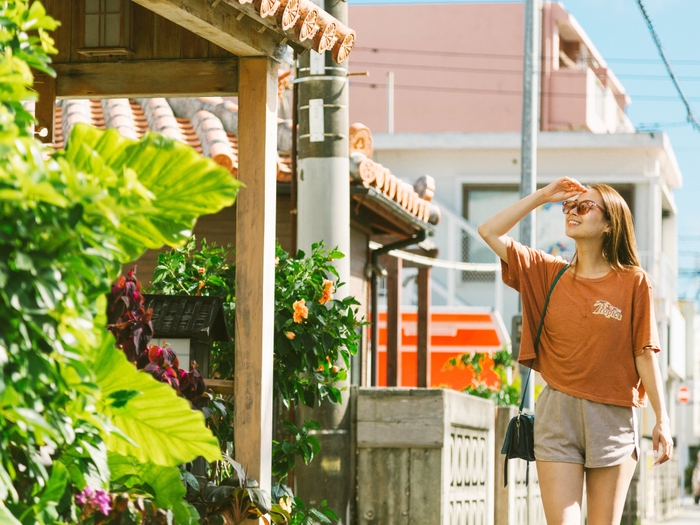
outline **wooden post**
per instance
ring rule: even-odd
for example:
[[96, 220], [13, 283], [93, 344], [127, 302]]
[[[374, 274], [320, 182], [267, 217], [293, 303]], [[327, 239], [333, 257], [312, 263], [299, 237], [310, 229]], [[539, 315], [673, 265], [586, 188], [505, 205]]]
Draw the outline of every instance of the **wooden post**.
[[[37, 120], [37, 124], [35, 128], [37, 138], [43, 142], [49, 144], [53, 143], [55, 139], [56, 94], [56, 79], [44, 73], [35, 73], [34, 89], [38, 92], [39, 98], [35, 107], [35, 116]], [[42, 129], [47, 129], [46, 135], [42, 136]]]
[[401, 278], [402, 260], [396, 257], [386, 256], [387, 284], [387, 352], [386, 385], [390, 387], [399, 385], [399, 349], [401, 342]]
[[269, 492], [271, 485], [272, 398], [273, 362], [275, 233], [276, 205], [277, 119], [277, 63], [267, 58], [240, 58], [239, 109], [239, 164], [238, 179], [246, 185], [241, 189], [237, 202], [236, 235], [236, 290], [237, 294], [235, 344], [235, 412], [234, 421], [235, 459], [243, 465], [249, 476], [257, 480], [262, 488]]
[[417, 279], [418, 296], [417, 343], [417, 369], [418, 373], [417, 386], [424, 388], [430, 387], [430, 380], [429, 353], [431, 335], [430, 330], [431, 300], [430, 282], [431, 276], [431, 267], [419, 267]]

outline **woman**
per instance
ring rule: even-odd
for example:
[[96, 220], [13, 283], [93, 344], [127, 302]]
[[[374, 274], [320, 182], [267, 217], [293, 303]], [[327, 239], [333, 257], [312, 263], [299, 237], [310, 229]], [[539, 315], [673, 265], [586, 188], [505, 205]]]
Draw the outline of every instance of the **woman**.
[[[620, 523], [627, 491], [639, 456], [633, 407], [645, 406], [647, 396], [657, 418], [653, 433], [653, 449], [660, 454], [655, 464], [661, 464], [671, 458], [673, 443], [663, 397], [661, 375], [656, 355], [659, 345], [649, 278], [639, 266], [631, 214], [625, 202], [615, 190], [601, 183], [585, 188], [578, 181], [564, 177], [550, 184], [500, 212], [479, 227], [479, 233], [502, 260], [504, 282], [521, 293], [523, 309], [523, 332], [519, 361], [540, 372], [547, 383], [536, 404], [535, 431], [535, 454], [542, 500], [548, 525], [579, 525], [585, 473], [588, 516], [588, 525], [608, 525]], [[576, 254], [553, 290], [536, 356], [533, 344], [545, 299], [555, 277], [566, 264], [563, 260], [518, 243], [506, 235], [521, 219], [541, 205], [562, 201], [567, 235], [576, 242]]]

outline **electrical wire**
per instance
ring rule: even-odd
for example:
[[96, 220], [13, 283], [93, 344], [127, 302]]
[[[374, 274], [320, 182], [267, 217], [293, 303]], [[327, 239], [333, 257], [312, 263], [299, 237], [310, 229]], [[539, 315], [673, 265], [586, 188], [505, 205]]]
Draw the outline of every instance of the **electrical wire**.
[[[425, 91], [449, 93], [457, 93], [480, 94], [499, 96], [513, 96], [522, 97], [522, 91], [510, 90], [493, 90], [474, 88], [463, 88], [443, 86], [422, 86], [402, 84], [394, 84], [394, 88], [398, 90], [417, 91]], [[631, 98], [635, 100], [666, 102], [673, 102], [677, 101], [677, 97], [673, 96], [657, 96], [650, 95], [646, 96], [632, 96]], [[583, 93], [541, 92], [541, 94], [553, 97], [570, 98], [579, 98], [583, 99], [590, 95]], [[375, 89], [380, 87], [386, 88], [388, 84], [382, 83], [375, 83], [352, 81], [350, 87], [359, 87]]]
[[642, 123], [635, 127], [636, 131], [641, 132], [655, 132], [660, 131], [665, 129], [669, 129], [682, 127], [690, 125], [686, 120], [681, 122], [659, 123]]
[[642, 0], [636, 0], [649, 29], [660, 56], [675, 87], [686, 109], [686, 117], [689, 123], [698, 131], [700, 131], [700, 122], [696, 119], [689, 101], [682, 89], [670, 63], [666, 56], [663, 46], [643, 3]]
[[[392, 48], [369, 46], [354, 46], [354, 52], [369, 52], [377, 54], [382, 53], [407, 55], [418, 55], [437, 56], [454, 57], [477, 58], [508, 59], [522, 61], [522, 54], [477, 53], [449, 51], [440, 51], [419, 49]], [[618, 63], [643, 64], [658, 64], [663, 62], [659, 59], [653, 59], [621, 57], [615, 58], [607, 58], [605, 62]], [[673, 62], [678, 65], [700, 65], [700, 60], [686, 59], [678, 59]], [[539, 58], [545, 58], [543, 54]]]
[[[353, 60], [353, 66], [370, 67], [378, 67], [390, 69], [427, 70], [463, 73], [501, 74], [522, 76], [522, 69], [518, 70], [512, 69], [508, 70], [504, 69], [478, 68], [447, 66], [441, 66], [429, 64], [408, 64], [392, 62], [373, 62]], [[619, 78], [624, 78], [638, 80], [669, 80], [668, 75], [652, 75], [630, 74], [615, 74]], [[686, 81], [700, 81], [700, 76], [686, 76], [677, 78]]]

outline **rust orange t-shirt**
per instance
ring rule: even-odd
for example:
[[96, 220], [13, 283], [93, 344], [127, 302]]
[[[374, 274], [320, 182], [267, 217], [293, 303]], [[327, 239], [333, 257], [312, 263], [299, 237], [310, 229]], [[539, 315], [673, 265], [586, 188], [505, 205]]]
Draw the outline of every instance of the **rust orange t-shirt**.
[[645, 406], [646, 395], [635, 365], [635, 357], [642, 354], [645, 347], [650, 347], [658, 352], [660, 347], [654, 312], [652, 289], [647, 274], [640, 269], [633, 268], [625, 271], [612, 271], [600, 278], [590, 279], [577, 276], [573, 267], [564, 272], [553, 290], [545, 317], [542, 333], [536, 356], [534, 350], [534, 342], [546, 296], [556, 275], [567, 264], [563, 260], [511, 240], [508, 249], [508, 264], [502, 261], [502, 274], [504, 283], [520, 292], [523, 306], [522, 337], [518, 361], [540, 372], [547, 383], [557, 390], [573, 396], [601, 403], [623, 406]]

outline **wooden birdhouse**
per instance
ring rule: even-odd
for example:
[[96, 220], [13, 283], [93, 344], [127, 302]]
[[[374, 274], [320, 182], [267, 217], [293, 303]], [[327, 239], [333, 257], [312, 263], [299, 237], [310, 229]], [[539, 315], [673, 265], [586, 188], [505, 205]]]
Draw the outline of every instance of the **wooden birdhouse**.
[[82, 21], [80, 36], [82, 40], [78, 53], [89, 57], [102, 56], [127, 55], [133, 54], [132, 43], [132, 22], [131, 18], [132, 6], [131, 0], [81, 0], [80, 17]]

